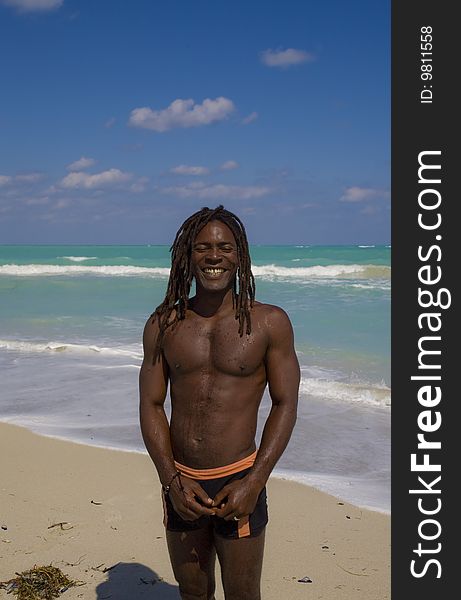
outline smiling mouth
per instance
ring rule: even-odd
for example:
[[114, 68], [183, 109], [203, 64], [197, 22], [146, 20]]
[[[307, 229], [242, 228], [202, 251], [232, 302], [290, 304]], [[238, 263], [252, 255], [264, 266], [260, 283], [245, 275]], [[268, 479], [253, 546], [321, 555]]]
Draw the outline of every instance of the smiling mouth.
[[208, 267], [201, 270], [206, 274], [211, 275], [220, 275], [226, 271], [226, 269], [220, 268], [214, 268]]

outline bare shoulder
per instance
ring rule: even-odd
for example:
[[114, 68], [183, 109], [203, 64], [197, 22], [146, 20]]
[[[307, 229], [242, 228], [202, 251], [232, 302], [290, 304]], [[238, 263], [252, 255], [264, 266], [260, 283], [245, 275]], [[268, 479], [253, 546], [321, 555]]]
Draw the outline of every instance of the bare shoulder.
[[[144, 333], [149, 335], [157, 335], [159, 331], [159, 324], [160, 318], [158, 313], [154, 311], [147, 319], [144, 328]], [[176, 306], [171, 309], [171, 310], [168, 316], [167, 320], [168, 326], [175, 320], [177, 315]], [[163, 322], [164, 317], [161, 317]]]
[[266, 303], [255, 301], [253, 307], [252, 316], [253, 314], [259, 318], [264, 318], [262, 319], [278, 322], [290, 322], [288, 315], [285, 310], [278, 306]]
[[260, 329], [264, 329], [271, 338], [275, 337], [292, 335], [293, 330], [289, 315], [279, 306], [258, 302], [254, 302], [252, 313], [252, 319]]
[[154, 311], [147, 319], [145, 323], [144, 330], [145, 332], [149, 332], [151, 330], [157, 328], [158, 330], [158, 317], [157, 315]]
[[143, 344], [145, 352], [151, 350], [149, 351], [153, 351], [156, 345], [158, 337], [159, 331], [158, 316], [153, 312], [148, 318], [144, 326], [143, 335]]
[[[154, 311], [148, 318], [144, 326], [143, 336], [143, 340], [144, 348], [151, 349], [155, 348], [157, 344], [158, 337], [160, 332], [160, 318], [158, 314]], [[175, 306], [170, 312], [167, 320], [168, 326], [172, 324], [176, 319], [177, 314]]]

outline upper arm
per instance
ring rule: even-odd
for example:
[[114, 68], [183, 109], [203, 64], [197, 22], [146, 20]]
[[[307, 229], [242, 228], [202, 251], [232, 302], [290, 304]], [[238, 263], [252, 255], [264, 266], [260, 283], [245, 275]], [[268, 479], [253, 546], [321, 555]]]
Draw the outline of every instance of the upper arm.
[[274, 404], [289, 404], [295, 407], [297, 403], [300, 379], [300, 369], [294, 345], [294, 335], [291, 323], [287, 314], [280, 307], [271, 307], [266, 319], [268, 335], [268, 345], [266, 353], [266, 373], [271, 399]]
[[139, 376], [139, 385], [141, 406], [158, 406], [163, 405], [166, 397], [168, 382], [168, 367], [162, 352], [158, 353], [156, 349], [159, 333], [158, 320], [155, 316], [151, 316], [147, 321], [144, 328], [143, 337], [143, 343], [144, 355]]

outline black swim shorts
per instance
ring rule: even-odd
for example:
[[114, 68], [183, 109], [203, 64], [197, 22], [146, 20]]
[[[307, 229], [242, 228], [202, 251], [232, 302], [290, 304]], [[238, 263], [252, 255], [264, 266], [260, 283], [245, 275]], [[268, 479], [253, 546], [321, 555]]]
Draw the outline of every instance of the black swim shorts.
[[[265, 487], [259, 495], [254, 512], [249, 515], [238, 520], [227, 520], [214, 515], [204, 515], [193, 521], [183, 520], [176, 512], [167, 494], [162, 493], [164, 501], [164, 523], [168, 531], [187, 532], [207, 527], [211, 525], [217, 534], [228, 539], [236, 539], [242, 537], [255, 537], [261, 533], [268, 521], [267, 496]], [[187, 476], [196, 479], [210, 498], [214, 498], [223, 487], [234, 480], [242, 479], [250, 470], [252, 466], [238, 470], [240, 466], [248, 464], [248, 459], [254, 463], [255, 452], [252, 456], [222, 468], [198, 470], [188, 468], [176, 463], [178, 470]], [[198, 478], [209, 472], [205, 479]], [[220, 477], [218, 473], [226, 473]]]

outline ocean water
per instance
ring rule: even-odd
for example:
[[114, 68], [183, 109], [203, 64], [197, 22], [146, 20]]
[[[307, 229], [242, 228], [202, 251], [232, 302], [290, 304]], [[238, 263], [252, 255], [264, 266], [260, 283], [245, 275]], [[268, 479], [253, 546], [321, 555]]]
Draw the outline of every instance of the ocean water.
[[[164, 298], [171, 260], [167, 246], [0, 246], [0, 420], [25, 426], [36, 432], [88, 444], [126, 450], [145, 452], [138, 423], [138, 373], [142, 358], [141, 335], [146, 318]], [[391, 289], [390, 246], [251, 246], [257, 300], [284, 307], [293, 323], [296, 349], [302, 372], [297, 425], [287, 448], [273, 474], [320, 488], [359, 506], [390, 513], [390, 293]], [[258, 440], [271, 404], [266, 391], [259, 413]], [[165, 407], [169, 414], [169, 398]]]

